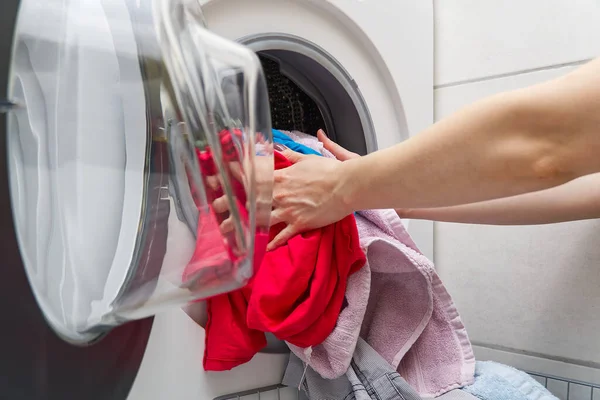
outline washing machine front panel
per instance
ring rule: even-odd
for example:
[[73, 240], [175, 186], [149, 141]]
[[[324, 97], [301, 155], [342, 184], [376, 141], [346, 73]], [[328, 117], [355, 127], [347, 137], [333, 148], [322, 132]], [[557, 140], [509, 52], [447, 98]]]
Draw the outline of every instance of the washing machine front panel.
[[[244, 42], [251, 41], [255, 50], [277, 47], [272, 38], [291, 37], [304, 42], [303, 52], [310, 53], [312, 48], [321, 54], [314, 59], [320, 61], [323, 54], [341, 68], [351, 83], [349, 92], [358, 92], [361, 102], [353, 98], [355, 110], [369, 117], [362, 119], [362, 130], [349, 126], [342, 132], [335, 132], [335, 139], [341, 144], [350, 148], [361, 141], [365, 143], [367, 152], [392, 146], [415, 135], [433, 123], [433, 3], [425, 1], [368, 0], [364, 1], [330, 0], [276, 0], [201, 0], [208, 28], [217, 33], [233, 40]], [[433, 259], [433, 223], [429, 221], [405, 220], [405, 225], [422, 252]], [[316, 82], [320, 81], [311, 76], [311, 71], [305, 70], [307, 78]], [[371, 132], [364, 123], [367, 119], [373, 125]], [[352, 149], [360, 153], [358, 146]]]
[[[365, 135], [359, 138], [335, 138], [340, 142], [364, 147], [365, 152], [394, 145], [431, 124], [433, 120], [433, 12], [431, 3], [420, 0], [398, 2], [394, 1], [252, 0], [201, 0], [208, 29], [223, 36], [246, 44], [266, 58], [267, 69], [272, 67], [271, 61], [283, 61], [286, 76], [305, 91], [319, 107], [339, 96], [356, 108], [364, 106], [364, 115], [358, 117], [363, 125], [349, 132], [336, 132], [336, 135]], [[286, 356], [281, 354], [258, 354], [248, 363], [229, 372], [209, 373], [203, 371], [201, 363], [205, 336], [202, 328], [182, 311], [178, 310], [156, 316], [147, 352], [129, 400], [159, 399], [167, 396], [208, 400], [227, 394], [279, 383], [286, 365]], [[433, 235], [430, 222], [420, 226], [410, 221], [409, 230], [425, 254], [431, 256]], [[326, 70], [339, 81], [334, 96], [316, 92], [332, 88], [333, 83], [314, 71], [302, 70], [303, 66], [315, 65], [311, 62], [321, 63], [319, 71]], [[170, 375], [160, 374], [164, 370], [173, 371]], [[341, 94], [340, 87], [351, 93]], [[324, 116], [323, 124], [329, 123]]]
[[[364, 98], [376, 131], [376, 148], [385, 148], [406, 139], [431, 124], [433, 117], [433, 22], [432, 5], [425, 2], [367, 1], [320, 1], [282, 0], [277, 2], [266, 0], [202, 0], [207, 26], [213, 31], [228, 38], [244, 42], [245, 38], [252, 37], [284, 35], [295, 36], [321, 49], [344, 68]], [[375, 146], [370, 146], [369, 151], [375, 150]]]
[[[204, 10], [209, 28], [220, 35], [238, 41], [253, 41], [257, 50], [277, 56], [260, 38], [279, 36], [289, 45], [291, 38], [299, 38], [303, 49], [317, 61], [323, 56], [339, 69], [330, 72], [341, 80], [355, 108], [365, 107], [357, 113], [361, 126], [357, 131], [366, 152], [392, 145], [407, 138], [429, 124], [432, 117], [432, 54], [432, 15], [428, 6], [420, 6], [421, 1], [405, 2], [344, 1], [240, 0], [204, 0]], [[168, 397], [186, 399], [210, 399], [227, 393], [280, 382], [287, 356], [280, 354], [259, 354], [250, 363], [227, 373], [207, 374], [202, 368], [204, 334], [202, 328], [180, 309], [159, 314], [151, 321], [136, 322], [117, 329], [93, 346], [83, 349], [64, 344], [47, 326], [28, 287], [14, 236], [7, 193], [6, 171], [1, 171], [5, 186], [2, 205], [4, 234], [10, 239], [4, 241], [6, 260], [15, 265], [14, 284], [4, 280], [6, 288], [1, 304], [9, 318], [8, 325], [14, 341], [6, 345], [12, 367], [6, 363], [1, 364], [6, 373], [1, 376], [12, 378], [6, 383], [7, 393], [30, 383], [31, 392], [15, 393], [14, 398], [48, 398], [49, 389], [58, 394], [56, 398], [70, 398], [74, 392], [84, 399], [123, 399], [135, 378], [128, 400], [162, 399]], [[16, 306], [9, 301], [17, 295], [25, 299]], [[94, 383], [103, 386], [94, 392]], [[83, 394], [88, 390], [98, 395]], [[353, 135], [344, 131], [340, 135]]]
[[[252, 177], [258, 174], [268, 183], [273, 166], [269, 113], [262, 72], [256, 55], [245, 47], [205, 31], [198, 3], [174, 1], [98, 0], [86, 1], [22, 0], [16, 25], [6, 23], [4, 77], [9, 76], [7, 97], [14, 103], [3, 128], [7, 146], [2, 148], [4, 195], [5, 260], [15, 269], [1, 298], [10, 332], [3, 344], [11, 347], [3, 353], [2, 393], [15, 398], [61, 398], [125, 399], [138, 370], [153, 322], [149, 318], [117, 329], [122, 324], [204, 297], [241, 287], [251, 276], [255, 234], [268, 232], [271, 192], [257, 189]], [[214, 178], [230, 205], [224, 218], [232, 222], [233, 232], [223, 233], [212, 212], [205, 178]], [[215, 167], [202, 175], [198, 159], [209, 151]], [[198, 256], [196, 265], [189, 261], [208, 240], [212, 258]], [[268, 205], [257, 212], [256, 203]], [[196, 269], [186, 278], [189, 266]]]
[[[368, 40], [366, 47], [372, 47], [381, 68], [389, 73], [391, 88], [396, 91], [396, 108], [401, 104], [407, 123], [409, 136], [414, 136], [432, 124], [434, 119], [433, 108], [434, 50], [434, 38], [433, 1], [360, 0], [356, 1], [336, 0], [327, 2], [354, 23], [354, 27], [359, 27]], [[382, 147], [394, 144], [382, 141]], [[318, 4], [319, 0], [310, 0]]]

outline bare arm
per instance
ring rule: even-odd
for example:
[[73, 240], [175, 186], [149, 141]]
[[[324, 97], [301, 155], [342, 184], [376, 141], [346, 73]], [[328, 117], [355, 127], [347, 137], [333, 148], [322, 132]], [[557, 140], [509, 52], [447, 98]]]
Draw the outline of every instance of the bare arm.
[[304, 156], [285, 152], [295, 165], [276, 172], [273, 196], [274, 208], [270, 219], [275, 223], [284, 222], [288, 225], [270, 244], [271, 249], [298, 233], [332, 223], [357, 210], [384, 208], [410, 209], [447, 207], [519, 195], [559, 186], [579, 177], [600, 172], [600, 58], [561, 78], [528, 88], [498, 95], [480, 101], [437, 123], [422, 133], [396, 146], [344, 162], [339, 162], [315, 156]]
[[533, 225], [555, 223], [589, 219], [600, 218], [600, 174], [592, 174], [577, 179], [557, 187], [536, 192], [476, 203], [442, 208], [396, 210], [401, 218], [424, 219], [437, 221], [497, 225]]
[[[600, 172], [579, 178], [560, 186], [540, 191], [504, 198], [457, 206], [437, 208], [409, 209], [398, 209], [397, 213], [401, 218], [420, 219], [439, 221], [464, 223], [498, 225], [532, 225], [565, 222], [579, 220], [600, 218]], [[328, 138], [321, 129], [317, 134], [319, 140], [338, 160], [343, 161], [360, 157], [359, 155], [348, 151]]]
[[545, 189], [565, 183], [577, 177], [600, 171], [600, 58], [561, 78], [525, 89], [498, 95], [478, 102], [439, 122], [426, 131], [407, 141], [388, 149], [345, 162], [340, 169], [342, 179], [336, 188], [350, 210], [393, 207], [414, 208], [450, 206], [510, 196]]

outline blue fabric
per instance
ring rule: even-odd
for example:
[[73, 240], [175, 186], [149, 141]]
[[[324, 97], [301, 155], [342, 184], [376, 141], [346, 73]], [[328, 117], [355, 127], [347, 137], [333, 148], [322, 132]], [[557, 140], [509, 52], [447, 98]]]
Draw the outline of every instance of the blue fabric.
[[554, 396], [542, 385], [528, 374], [508, 366], [488, 361], [483, 362], [477, 362], [475, 373], [475, 382], [471, 385], [463, 388], [464, 391], [473, 395], [482, 400], [559, 400]]
[[289, 136], [282, 132], [276, 129], [272, 129], [273, 138], [274, 142], [284, 145], [290, 149], [298, 153], [322, 156], [321, 153], [306, 146], [302, 144], [296, 142], [292, 140]]

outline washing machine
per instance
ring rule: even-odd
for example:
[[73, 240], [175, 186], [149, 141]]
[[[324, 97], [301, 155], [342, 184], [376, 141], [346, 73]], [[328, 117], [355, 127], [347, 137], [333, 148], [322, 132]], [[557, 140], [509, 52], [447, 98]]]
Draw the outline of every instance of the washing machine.
[[[193, 196], [181, 187], [201, 187], [203, 176], [185, 169], [192, 160], [186, 146], [205, 140], [182, 133], [181, 120], [189, 127], [240, 123], [223, 104], [237, 104], [245, 126], [301, 131], [313, 135], [321, 128], [340, 145], [362, 155], [404, 141], [433, 123], [433, 2], [407, 0], [5, 0], [1, 3], [0, 76], [6, 95], [2, 103], [0, 162], [3, 277], [0, 304], [3, 314], [0, 371], [0, 399], [123, 399], [134, 400], [235, 398], [239, 392], [248, 396], [280, 383], [287, 360], [287, 348], [274, 340], [250, 362], [229, 372], [210, 373], [203, 370], [205, 308], [202, 303], [188, 301], [211, 293], [186, 286], [172, 287], [162, 276], [181, 275], [180, 268], [197, 248], [199, 221]], [[430, 222], [404, 221], [423, 253], [433, 257], [433, 230]], [[204, 87], [211, 78], [222, 83], [212, 97], [182, 89], [180, 79]], [[246, 279], [251, 257], [245, 257], [233, 283], [219, 283], [218, 292], [238, 286]], [[240, 208], [238, 234], [232, 241], [247, 250], [252, 242]], [[170, 71], [170, 86], [151, 85], [161, 67]], [[274, 390], [261, 398], [296, 398], [296, 392]], [[119, 313], [110, 313], [110, 299], [121, 299], [124, 291], [134, 293], [119, 303]], [[159, 45], [147, 37], [157, 35], [173, 46]], [[221, 150], [214, 158], [219, 170], [225, 154]], [[193, 34], [186, 30], [192, 22], [203, 25]], [[96, 281], [116, 282], [97, 291]], [[173, 24], [159, 27], [156, 21], [170, 18]], [[215, 148], [220, 147], [209, 135], [204, 139]], [[195, 64], [191, 72], [180, 66]]]

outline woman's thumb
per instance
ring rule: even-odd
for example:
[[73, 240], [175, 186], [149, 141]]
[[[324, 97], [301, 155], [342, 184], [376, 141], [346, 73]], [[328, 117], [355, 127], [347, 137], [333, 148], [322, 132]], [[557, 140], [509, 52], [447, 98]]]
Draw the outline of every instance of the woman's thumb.
[[320, 129], [317, 133], [317, 137], [320, 142], [323, 143], [324, 148], [332, 153], [338, 160], [343, 161], [353, 158], [358, 157], [358, 155], [354, 153], [347, 150], [341, 146], [329, 139], [323, 130]]

